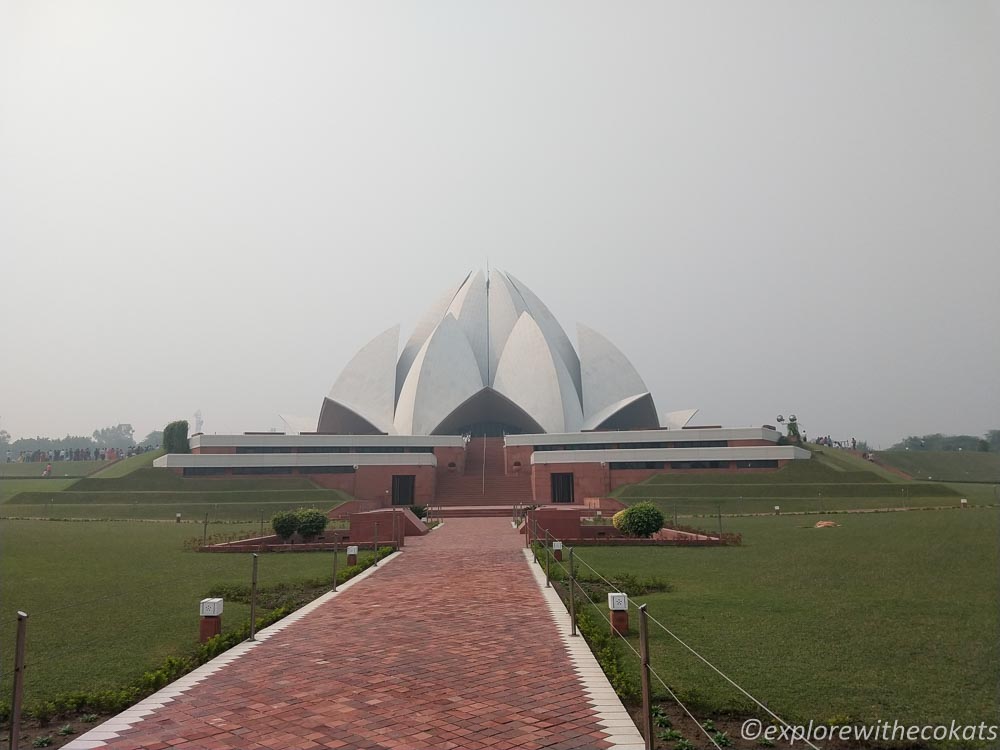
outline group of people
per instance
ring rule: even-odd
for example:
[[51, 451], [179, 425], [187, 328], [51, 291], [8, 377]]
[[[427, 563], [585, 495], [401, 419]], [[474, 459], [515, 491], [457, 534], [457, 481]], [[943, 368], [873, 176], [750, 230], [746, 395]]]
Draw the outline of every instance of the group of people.
[[848, 442], [847, 440], [839, 441], [832, 440], [830, 436], [828, 435], [824, 437], [820, 437], [815, 440], [815, 443], [822, 446], [853, 450], [857, 450], [857, 442], [856, 438], [851, 438]]
[[112, 461], [137, 455], [160, 448], [157, 446], [144, 446], [134, 445], [127, 448], [103, 448], [93, 447], [69, 449], [40, 449], [32, 451], [20, 451], [16, 458], [8, 448], [6, 452], [6, 463], [35, 463], [61, 461]]

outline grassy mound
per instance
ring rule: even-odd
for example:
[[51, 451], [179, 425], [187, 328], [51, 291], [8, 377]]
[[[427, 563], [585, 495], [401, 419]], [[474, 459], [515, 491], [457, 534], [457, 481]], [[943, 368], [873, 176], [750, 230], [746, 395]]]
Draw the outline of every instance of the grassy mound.
[[323, 506], [328, 507], [343, 501], [347, 495], [337, 490], [320, 489], [302, 490], [271, 490], [210, 492], [202, 491], [179, 492], [161, 491], [93, 492], [77, 492], [75, 488], [59, 492], [22, 492], [9, 499], [8, 504], [25, 506], [55, 503], [70, 505], [122, 505], [143, 504], [188, 506], [254, 502], [261, 503], [278, 501], [299, 504], [303, 506]]
[[137, 470], [144, 468], [151, 467], [154, 460], [164, 454], [163, 450], [152, 451], [118, 461], [92, 475], [96, 478], [110, 479], [124, 477]]
[[1000, 483], [1000, 453], [995, 453], [956, 451], [885, 451], [876, 453], [878, 460], [905, 472], [915, 479], [932, 479], [936, 481]]
[[[88, 476], [104, 467], [108, 467], [109, 462], [103, 461], [55, 461], [50, 463], [53, 467], [52, 478], [75, 477], [84, 477]], [[0, 480], [11, 478], [40, 478], [47, 464], [46, 462], [36, 462], [34, 463], [0, 463]]]
[[82, 492], [167, 491], [172, 492], [194, 492], [288, 490], [314, 490], [319, 488], [308, 477], [282, 476], [262, 478], [258, 476], [237, 476], [221, 478], [185, 478], [177, 475], [167, 469], [146, 467], [136, 469], [121, 478], [106, 478], [102, 475], [80, 480], [73, 485], [72, 490]]

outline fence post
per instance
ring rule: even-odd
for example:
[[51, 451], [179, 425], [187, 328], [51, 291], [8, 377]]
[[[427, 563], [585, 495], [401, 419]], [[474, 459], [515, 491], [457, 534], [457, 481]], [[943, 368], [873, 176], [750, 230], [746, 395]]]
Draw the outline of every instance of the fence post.
[[203, 532], [203, 546], [207, 546], [207, 530], [208, 524], [209, 514], [210, 513], [206, 512], [204, 521]]
[[551, 588], [550, 575], [550, 559], [551, 555], [549, 547], [549, 533], [546, 528], [543, 545], [545, 553], [546, 588]]
[[25, 667], [26, 629], [28, 615], [22, 611], [17, 611], [17, 627], [13, 691], [11, 707], [9, 744], [10, 750], [18, 750], [23, 696], [23, 683]]
[[646, 604], [641, 604], [639, 610], [641, 671], [642, 705], [645, 746], [645, 750], [654, 750], [652, 725], [652, 706], [649, 663], [648, 633]]
[[374, 522], [374, 566], [378, 566], [378, 522]]
[[334, 541], [333, 554], [333, 582], [332, 591], [337, 592], [337, 577], [339, 537], [340, 534], [334, 533], [333, 537]]
[[577, 636], [577, 629], [575, 611], [575, 580], [574, 557], [574, 547], [569, 547], [569, 591], [570, 595], [569, 602], [569, 608], [571, 623], [571, 636]]
[[250, 614], [250, 635], [249, 640], [254, 642], [256, 631], [256, 605], [258, 577], [258, 555], [253, 552], [251, 593]]

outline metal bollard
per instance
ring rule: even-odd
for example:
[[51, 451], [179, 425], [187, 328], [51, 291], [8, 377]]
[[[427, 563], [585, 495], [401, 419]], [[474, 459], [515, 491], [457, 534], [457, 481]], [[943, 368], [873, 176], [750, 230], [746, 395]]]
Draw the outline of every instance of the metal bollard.
[[649, 654], [646, 604], [641, 604], [639, 608], [640, 647], [641, 667], [640, 673], [641, 679], [643, 720], [644, 730], [645, 750], [653, 750], [652, 698], [649, 668]]
[[333, 580], [332, 591], [337, 592], [338, 558], [339, 536], [336, 532], [333, 536], [334, 540], [333, 555]]
[[256, 631], [256, 606], [258, 575], [258, 555], [253, 552], [251, 597], [250, 610], [250, 633], [249, 640], [254, 642]]
[[10, 750], [18, 750], [22, 707], [23, 703], [23, 686], [25, 666], [26, 632], [28, 615], [22, 611], [17, 611], [17, 627], [13, 693], [11, 707], [9, 744]]
[[569, 608], [571, 623], [571, 636], [577, 636], [577, 630], [575, 606], [575, 580], [574, 557], [574, 548], [569, 548], [569, 591], [570, 595], [569, 602]]

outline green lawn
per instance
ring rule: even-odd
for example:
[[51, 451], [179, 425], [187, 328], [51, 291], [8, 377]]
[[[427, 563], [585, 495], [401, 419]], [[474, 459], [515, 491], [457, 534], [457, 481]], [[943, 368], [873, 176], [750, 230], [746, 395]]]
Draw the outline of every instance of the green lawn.
[[93, 475], [95, 478], [110, 479], [123, 477], [139, 469], [152, 467], [153, 461], [164, 454], [164, 450], [148, 451], [136, 456], [118, 461], [101, 470]]
[[[651, 613], [740, 684], [785, 717], [822, 720], [846, 716], [862, 720], [897, 719], [902, 723], [976, 723], [996, 719], [996, 689], [1000, 676], [1000, 613], [997, 608], [1000, 514], [993, 509], [837, 515], [838, 528], [816, 529], [803, 517], [740, 518], [727, 524], [743, 534], [744, 546], [721, 548], [577, 548], [577, 554], [605, 574], [657, 575], [673, 585], [674, 591], [633, 598], [648, 602]], [[703, 711], [748, 710], [738, 694], [655, 626], [651, 631], [652, 663], [661, 676]], [[636, 669], [635, 658], [628, 656], [629, 669]]]
[[961, 451], [886, 451], [877, 453], [878, 460], [900, 469], [916, 479], [930, 479], [955, 482], [979, 482], [1000, 483], [1000, 453]]
[[642, 482], [616, 488], [612, 494], [624, 502], [651, 501], [669, 516], [772, 513], [776, 504], [784, 512], [808, 512], [885, 509], [912, 507], [928, 508], [957, 506], [960, 496], [956, 488], [938, 482], [911, 482], [844, 451], [825, 449], [813, 451], [813, 459], [793, 462], [777, 471], [736, 473], [703, 473], [669, 472], [653, 476]]
[[187, 478], [179, 476], [167, 469], [144, 467], [138, 468], [121, 478], [108, 478], [103, 475], [82, 479], [73, 486], [73, 491], [92, 492], [116, 492], [133, 490], [185, 492], [196, 491], [217, 491], [238, 490], [243, 491], [266, 490], [314, 490], [320, 488], [306, 476], [275, 476], [262, 478], [258, 476], [231, 476], [216, 478]]
[[[108, 461], [55, 461], [51, 463], [53, 469], [52, 478], [71, 477], [82, 477], [87, 476], [103, 467], [108, 466]], [[0, 463], [0, 478], [27, 478], [31, 477], [40, 478], [47, 464], [46, 462], [36, 462], [32, 463]]]
[[[55, 478], [47, 479], [25, 478], [21, 479], [6, 479], [0, 480], [0, 503], [4, 503], [10, 498], [22, 492], [45, 491], [54, 493], [59, 492], [69, 487], [77, 480], [71, 479], [59, 479]], [[0, 515], [6, 515], [4, 509], [0, 506]]]
[[267, 519], [276, 512], [301, 507], [313, 507], [326, 511], [352, 498], [338, 490], [320, 489], [301, 490], [195, 491], [172, 491], [78, 492], [75, 485], [68, 489], [45, 485], [50, 491], [28, 490], [9, 497], [0, 505], [0, 516], [22, 518], [152, 519], [173, 520], [178, 512], [185, 518], [202, 519], [207, 512], [211, 520], [256, 520], [263, 513]]
[[[167, 656], [188, 654], [198, 641], [198, 603], [214, 585], [247, 583], [251, 576], [250, 554], [200, 554], [183, 550], [184, 540], [200, 535], [200, 527], [188, 524], [120, 522], [3, 521], [0, 530], [3, 552], [0, 563], [0, 663], [10, 666], [17, 609], [29, 612], [26, 700], [27, 705], [65, 691], [92, 690], [120, 686], [163, 661]], [[261, 555], [258, 574], [261, 586], [330, 575], [332, 555], [323, 553]], [[223, 618], [226, 631], [237, 627], [248, 619], [248, 607], [227, 601]], [[0, 679], [0, 703], [8, 698], [11, 684], [7, 678]], [[233, 532], [233, 525], [212, 527], [209, 531]], [[256, 534], [256, 525], [247, 525], [246, 532]]]
[[276, 493], [258, 502], [247, 502], [236, 499], [230, 502], [214, 502], [210, 501], [195, 503], [172, 502], [163, 504], [151, 503], [128, 503], [106, 504], [93, 503], [75, 504], [62, 504], [54, 501], [61, 497], [59, 493], [52, 495], [53, 502], [26, 505], [10, 503], [0, 504], [0, 517], [13, 518], [74, 519], [131, 519], [174, 520], [176, 513], [180, 512], [184, 520], [202, 520], [207, 512], [211, 521], [229, 522], [256, 521], [262, 516], [269, 520], [276, 512], [307, 507], [315, 507], [322, 510], [329, 510], [341, 504], [341, 500], [330, 500], [306, 502], [300, 500], [282, 501], [274, 499], [282, 497], [282, 493]]

